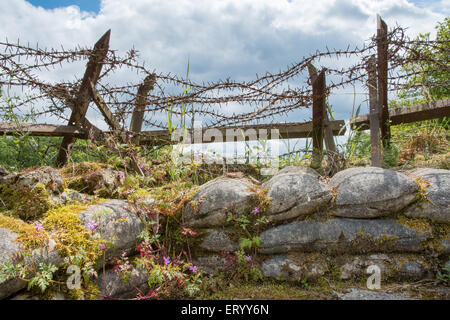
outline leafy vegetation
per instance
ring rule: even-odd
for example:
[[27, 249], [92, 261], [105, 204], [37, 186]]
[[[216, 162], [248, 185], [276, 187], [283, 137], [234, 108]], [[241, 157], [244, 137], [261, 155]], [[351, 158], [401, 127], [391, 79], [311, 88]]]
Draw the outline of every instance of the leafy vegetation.
[[450, 281], [450, 266], [449, 266], [442, 268], [442, 272], [438, 272], [437, 275], [437, 279], [442, 282], [448, 284]]
[[[431, 47], [422, 44], [430, 40], [430, 33], [420, 34], [416, 40], [416, 46], [406, 54], [413, 61], [402, 66], [403, 71], [410, 75], [407, 81], [408, 87], [398, 93], [399, 101], [394, 102], [395, 106], [400, 105], [400, 106], [416, 104], [428, 101], [433, 101], [450, 98], [450, 87], [447, 85], [450, 78], [450, 71], [438, 63], [439, 61], [448, 62], [448, 57], [450, 46], [450, 18], [446, 17], [443, 22], [439, 22], [435, 27], [437, 31], [436, 38], [437, 46]], [[429, 57], [433, 59], [422, 59], [419, 63], [414, 58], [418, 56]]]

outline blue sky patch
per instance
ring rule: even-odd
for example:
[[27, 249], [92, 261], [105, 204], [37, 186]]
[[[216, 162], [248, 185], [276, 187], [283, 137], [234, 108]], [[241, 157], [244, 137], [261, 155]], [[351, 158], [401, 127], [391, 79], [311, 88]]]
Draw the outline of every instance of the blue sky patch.
[[35, 6], [40, 6], [46, 9], [52, 9], [62, 7], [66, 7], [72, 5], [77, 5], [82, 11], [86, 11], [98, 13], [100, 8], [100, 0], [26, 0], [30, 3]]

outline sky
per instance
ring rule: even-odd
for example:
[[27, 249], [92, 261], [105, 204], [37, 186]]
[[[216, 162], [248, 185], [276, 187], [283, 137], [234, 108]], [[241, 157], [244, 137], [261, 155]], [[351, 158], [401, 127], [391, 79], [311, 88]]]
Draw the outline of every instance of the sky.
[[71, 0], [28, 0], [28, 2], [35, 6], [40, 6], [46, 9], [52, 9], [70, 6], [76, 5], [83, 11], [87, 11], [91, 12], [98, 13], [100, 9], [100, 1], [94, 0], [79, 0], [75, 1]]
[[[397, 25], [408, 28], [408, 35], [412, 37], [425, 32], [434, 32], [434, 25], [450, 14], [450, 1], [444, 0], [429, 1], [397, 0], [234, 0], [179, 0], [175, 1], [159, 0], [80, 0], [76, 1], [64, 0], [0, 0], [3, 5], [0, 14], [0, 38], [28, 43], [50, 48], [74, 48], [78, 45], [91, 47], [107, 29], [112, 29], [110, 48], [123, 55], [133, 47], [140, 52], [140, 61], [145, 61], [147, 67], [158, 72], [185, 75], [188, 58], [190, 65], [190, 78], [196, 81], [213, 81], [229, 78], [239, 81], [252, 80], [256, 73], [277, 72], [318, 50], [359, 46], [376, 32], [376, 13], [380, 14], [390, 27]], [[353, 106], [353, 88], [333, 93], [329, 98], [336, 119], [349, 119]], [[82, 77], [75, 67], [69, 67], [46, 76], [55, 80], [71, 80]], [[292, 122], [309, 120], [310, 111], [281, 120]], [[104, 128], [104, 123], [99, 114], [90, 112], [93, 123]]]

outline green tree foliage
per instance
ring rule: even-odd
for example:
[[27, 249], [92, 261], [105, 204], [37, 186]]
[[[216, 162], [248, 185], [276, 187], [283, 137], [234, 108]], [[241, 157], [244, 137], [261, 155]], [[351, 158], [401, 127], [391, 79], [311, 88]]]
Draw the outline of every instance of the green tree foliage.
[[450, 18], [446, 17], [443, 22], [439, 22], [435, 27], [437, 31], [436, 38], [436, 45], [430, 45], [430, 33], [421, 34], [417, 37], [415, 46], [408, 51], [407, 57], [412, 60], [401, 68], [405, 73], [410, 74], [407, 80], [406, 84], [411, 85], [411, 87], [400, 92], [399, 91], [397, 105], [411, 105], [428, 101], [432, 101], [450, 98], [450, 73], [449, 69], [450, 47]]

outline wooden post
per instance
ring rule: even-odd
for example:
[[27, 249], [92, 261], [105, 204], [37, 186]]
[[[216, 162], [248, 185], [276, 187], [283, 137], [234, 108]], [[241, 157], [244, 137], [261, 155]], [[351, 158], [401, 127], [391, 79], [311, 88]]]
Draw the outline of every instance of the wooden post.
[[337, 151], [334, 139], [333, 131], [332, 130], [328, 116], [328, 108], [325, 102], [324, 107], [324, 124], [325, 140], [325, 144], [328, 151], [336, 153]]
[[313, 126], [312, 134], [313, 146], [313, 151], [312, 155], [311, 168], [316, 169], [320, 169], [323, 156], [324, 123], [324, 108], [326, 91], [325, 80], [325, 70], [322, 70], [317, 77], [312, 83], [313, 89], [313, 118], [312, 122]]
[[369, 59], [367, 70], [368, 74], [368, 80], [367, 85], [369, 90], [370, 118], [370, 126], [371, 148], [371, 165], [374, 167], [382, 167], [382, 160], [380, 140], [380, 116], [377, 92], [376, 64], [375, 57], [374, 56]]
[[138, 89], [135, 104], [135, 108], [133, 111], [132, 117], [130, 125], [130, 131], [137, 133], [141, 132], [144, 117], [145, 109], [145, 102], [147, 95], [150, 90], [153, 90], [156, 79], [156, 74], [152, 74], [147, 76], [144, 81]]
[[384, 148], [389, 148], [391, 135], [390, 132], [390, 123], [388, 105], [388, 93], [387, 89], [388, 73], [388, 52], [387, 29], [386, 23], [381, 19], [380, 15], [377, 15], [377, 59], [378, 93], [378, 102], [380, 106], [381, 112], [380, 120], [381, 136]]
[[[324, 103], [323, 105], [324, 111], [324, 127], [325, 139], [325, 143], [327, 150], [327, 151], [335, 153], [336, 151], [336, 146], [335, 144], [333, 132], [330, 123], [328, 115], [328, 110], [325, 99], [323, 99]], [[310, 75], [311, 83], [313, 83], [317, 78], [317, 71], [315, 67], [310, 63], [307, 64], [309, 75]], [[323, 81], [326, 82], [326, 80]]]
[[[100, 74], [104, 60], [108, 52], [111, 30], [108, 30], [98, 41], [95, 45], [87, 66], [80, 88], [75, 98], [75, 101], [71, 116], [69, 120], [69, 126], [83, 127], [84, 121], [88, 106], [91, 101], [91, 81], [93, 85], [95, 85]], [[63, 166], [67, 162], [69, 151], [75, 140], [73, 137], [64, 137], [60, 147], [58, 156], [56, 162], [56, 166]]]

